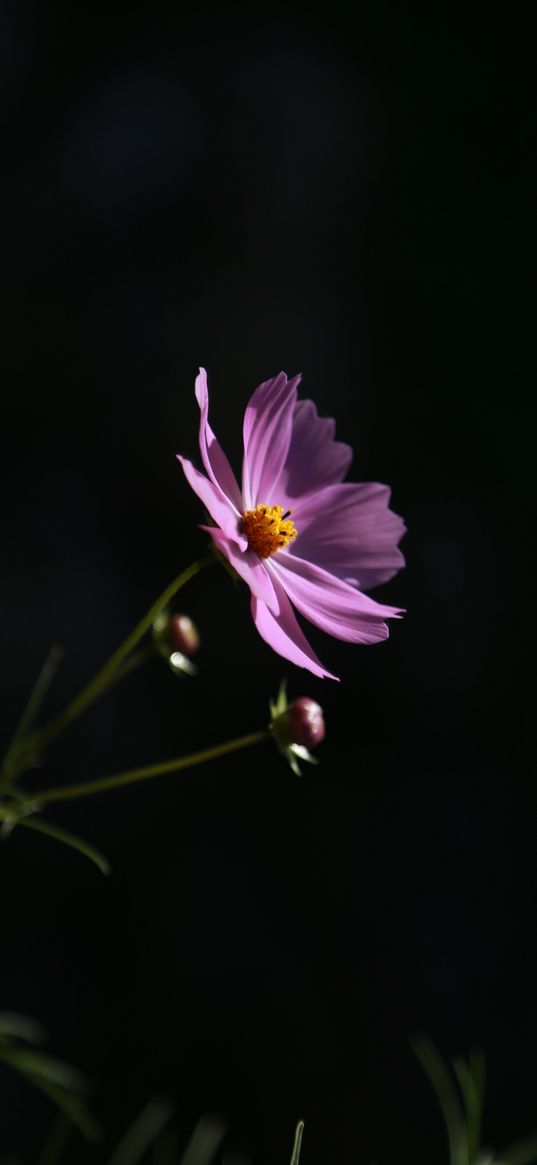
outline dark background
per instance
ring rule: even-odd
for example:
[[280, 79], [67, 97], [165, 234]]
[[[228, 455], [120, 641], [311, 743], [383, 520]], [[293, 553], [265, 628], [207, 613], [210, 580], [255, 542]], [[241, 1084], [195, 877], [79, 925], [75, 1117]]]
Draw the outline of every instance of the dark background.
[[[177, 605], [197, 619], [203, 638], [198, 681], [180, 681], [155, 662], [95, 707], [54, 747], [33, 786], [78, 780], [165, 758], [266, 725], [268, 699], [286, 674], [291, 695], [310, 694], [323, 702], [328, 727], [319, 767], [297, 781], [268, 745], [187, 774], [52, 810], [49, 818], [93, 841], [112, 861], [112, 879], [51, 842], [19, 829], [2, 849], [0, 1008], [34, 1016], [47, 1027], [50, 1049], [86, 1070], [108, 1138], [100, 1160], [151, 1094], [166, 1092], [177, 1100], [179, 1146], [201, 1113], [216, 1109], [228, 1117], [231, 1139], [259, 1165], [287, 1161], [296, 1118], [306, 1118], [303, 1163], [446, 1160], [436, 1100], [408, 1045], [415, 1032], [428, 1033], [446, 1056], [480, 1045], [489, 1065], [484, 1141], [498, 1147], [536, 1127], [535, 781], [528, 762], [533, 696], [531, 548], [533, 540], [529, 260], [534, 240], [534, 121], [529, 30], [514, 18], [373, 4], [86, 7], [24, 1], [1, 6], [3, 327], [2, 331], [2, 738], [7, 745], [21, 706], [52, 642], [66, 653], [46, 710], [52, 715], [85, 683], [172, 577], [204, 548], [200, 509], [174, 460], [177, 450], [198, 459], [194, 377], [199, 363], [209, 368], [213, 426], [237, 464], [244, 405], [257, 383], [280, 370], [304, 373], [303, 389], [356, 449], [351, 478], [391, 482], [394, 508], [405, 516], [407, 569], [377, 595], [409, 611], [385, 645], [362, 650], [310, 632], [318, 653], [343, 683], [319, 682], [273, 655], [253, 630], [246, 592], [215, 567], [191, 584]], [[32, 1163], [54, 1110], [14, 1074], [0, 1070], [0, 1150]], [[89, 1162], [90, 1151], [73, 1143], [72, 1161]]]

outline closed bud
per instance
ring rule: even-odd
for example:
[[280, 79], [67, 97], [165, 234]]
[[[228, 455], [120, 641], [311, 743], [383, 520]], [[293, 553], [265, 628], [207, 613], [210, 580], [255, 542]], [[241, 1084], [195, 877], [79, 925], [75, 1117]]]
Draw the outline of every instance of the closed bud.
[[303, 696], [293, 701], [283, 715], [283, 723], [289, 736], [289, 742], [301, 745], [307, 748], [313, 748], [323, 741], [325, 734], [325, 726], [322, 709], [318, 703], [309, 697]]
[[200, 644], [200, 636], [196, 626], [189, 616], [183, 613], [170, 614], [168, 610], [162, 610], [153, 624], [153, 639], [158, 652], [166, 659], [171, 669], [177, 674], [195, 675], [197, 670], [189, 657], [198, 651]]
[[173, 651], [178, 651], [187, 655], [193, 655], [198, 651], [200, 644], [200, 638], [198, 630], [191, 618], [185, 614], [170, 614], [167, 629], [167, 633], [170, 646]]
[[317, 759], [310, 754], [309, 749], [321, 743], [325, 735], [325, 727], [322, 709], [318, 703], [309, 697], [304, 696], [296, 699], [291, 704], [287, 703], [285, 683], [282, 683], [277, 699], [270, 704], [271, 716], [271, 732], [280, 751], [285, 757], [296, 775], [301, 775], [298, 759], [311, 763], [317, 763]]

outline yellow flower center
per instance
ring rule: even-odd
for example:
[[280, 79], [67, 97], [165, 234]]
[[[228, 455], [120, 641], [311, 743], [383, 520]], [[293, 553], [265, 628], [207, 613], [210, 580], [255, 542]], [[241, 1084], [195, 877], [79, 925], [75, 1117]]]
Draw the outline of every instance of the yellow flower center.
[[289, 544], [298, 535], [293, 521], [288, 520], [292, 511], [285, 512], [280, 505], [271, 506], [259, 505], [253, 510], [246, 511], [243, 516], [243, 529], [251, 549], [262, 559], [267, 558]]

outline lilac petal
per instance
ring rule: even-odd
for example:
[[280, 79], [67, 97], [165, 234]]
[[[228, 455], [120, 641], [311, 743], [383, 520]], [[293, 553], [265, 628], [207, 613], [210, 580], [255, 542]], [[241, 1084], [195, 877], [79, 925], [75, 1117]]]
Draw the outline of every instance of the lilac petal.
[[304, 635], [297, 621], [284, 589], [278, 579], [274, 575], [272, 581], [278, 605], [277, 614], [272, 614], [264, 603], [252, 596], [251, 607], [252, 615], [258, 631], [261, 636], [273, 650], [299, 667], [304, 667], [320, 678], [339, 679], [323, 667]]
[[200, 368], [195, 384], [196, 399], [200, 408], [200, 420], [199, 441], [202, 460], [207, 473], [213, 484], [217, 485], [233, 504], [238, 513], [242, 513], [243, 509], [241, 494], [236, 479], [229, 462], [214, 434], [208, 422], [208, 396], [207, 375], [205, 369]]
[[210, 481], [194, 467], [188, 459], [178, 454], [177, 458], [181, 464], [189, 485], [198, 496], [213, 519], [228, 537], [234, 539], [241, 549], [247, 549], [247, 539], [240, 533], [238, 517], [234, 507], [219, 487]]
[[271, 559], [269, 571], [273, 580], [276, 575], [292, 602], [307, 619], [336, 638], [355, 643], [373, 643], [387, 638], [389, 633], [384, 619], [401, 616], [402, 610], [380, 604], [343, 581], [311, 563], [284, 552]]
[[332, 418], [320, 418], [315, 405], [311, 400], [303, 400], [296, 404], [293, 416], [292, 433], [287, 455], [276, 486], [275, 495], [279, 504], [292, 507], [295, 501], [306, 494], [343, 480], [352, 459], [351, 446], [334, 440], [335, 422]]
[[254, 596], [274, 612], [278, 612], [278, 605], [275, 595], [273, 585], [262, 562], [254, 552], [247, 549], [244, 553], [240, 550], [235, 539], [228, 537], [221, 529], [205, 526], [199, 527], [210, 535], [217, 548], [227, 559], [235, 570], [246, 583]]
[[289, 551], [343, 579], [351, 578], [362, 588], [368, 589], [390, 579], [404, 564], [405, 560], [397, 545], [405, 531], [405, 525], [401, 517], [389, 509], [390, 487], [377, 483], [344, 483], [326, 487], [296, 503], [292, 516], [300, 535]]
[[243, 427], [244, 447], [243, 478], [243, 496], [246, 510], [260, 504], [274, 505], [278, 502], [273, 491], [289, 451], [297, 386], [300, 380], [300, 375], [290, 379], [282, 372], [274, 378], [261, 384], [255, 391], [246, 408]]

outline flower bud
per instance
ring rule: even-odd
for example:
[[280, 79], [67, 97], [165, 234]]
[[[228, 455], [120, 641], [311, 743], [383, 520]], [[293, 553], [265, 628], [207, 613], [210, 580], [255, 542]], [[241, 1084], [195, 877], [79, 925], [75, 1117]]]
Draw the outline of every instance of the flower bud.
[[317, 759], [310, 754], [309, 749], [314, 747], [324, 739], [325, 727], [322, 709], [317, 702], [305, 696], [296, 699], [291, 704], [287, 704], [286, 685], [282, 683], [277, 699], [270, 702], [271, 718], [271, 730], [276, 744], [296, 775], [302, 775], [297, 758], [316, 765]]
[[283, 715], [283, 724], [288, 734], [289, 743], [301, 745], [307, 748], [313, 748], [324, 740], [325, 733], [325, 726], [322, 709], [318, 703], [309, 697], [303, 696], [293, 701]]
[[200, 638], [198, 630], [196, 626], [189, 616], [185, 614], [171, 614], [168, 621], [167, 634], [170, 646], [173, 651], [178, 651], [187, 655], [193, 655], [198, 651], [200, 644]]
[[187, 614], [171, 614], [165, 608], [156, 618], [153, 625], [153, 639], [158, 652], [166, 659], [172, 671], [178, 674], [195, 675], [197, 670], [189, 657], [197, 652], [200, 645], [200, 637], [197, 627]]

